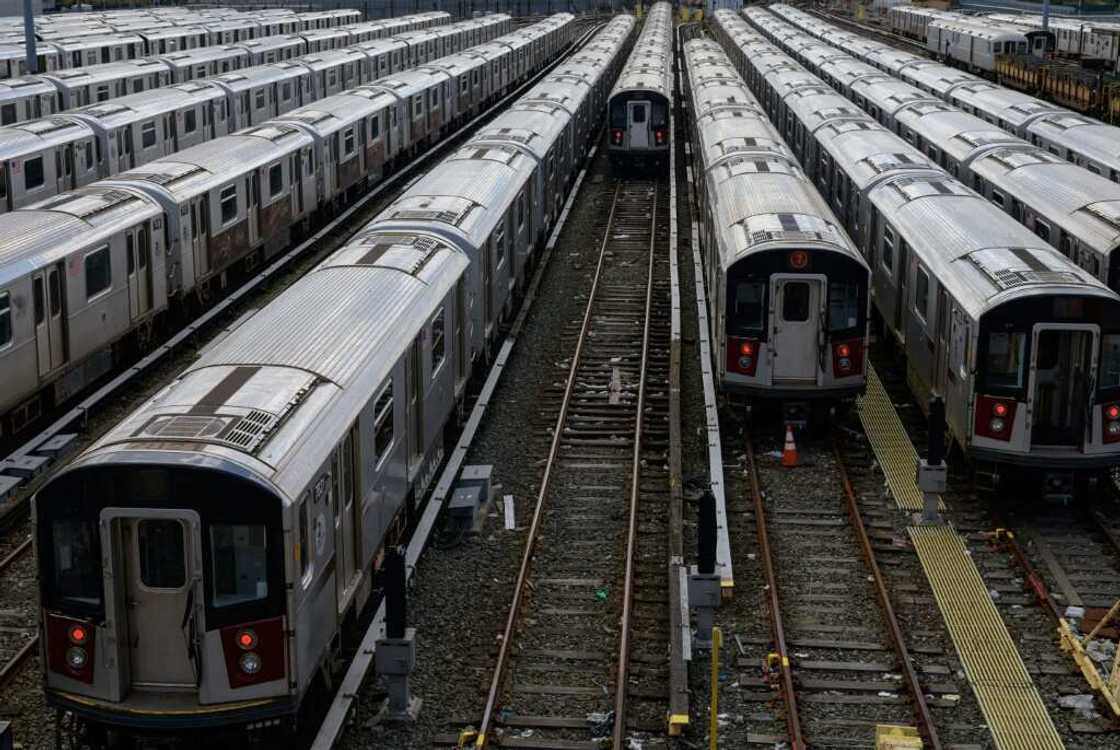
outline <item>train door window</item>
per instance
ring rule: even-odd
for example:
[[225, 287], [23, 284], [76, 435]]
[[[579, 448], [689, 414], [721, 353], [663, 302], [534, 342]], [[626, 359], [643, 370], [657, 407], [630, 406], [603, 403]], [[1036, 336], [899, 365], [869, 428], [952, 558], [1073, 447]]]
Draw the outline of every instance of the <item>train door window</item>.
[[274, 198], [282, 193], [283, 185], [282, 164], [278, 163], [271, 166], [269, 170], [269, 195]]
[[1036, 217], [1034, 224], [1034, 230], [1037, 236], [1047, 242], [1050, 242], [1051, 232], [1051, 228], [1048, 223]]
[[150, 589], [181, 589], [186, 583], [185, 535], [183, 525], [179, 520], [157, 519], [142, 519], [137, 523], [136, 540], [139, 573], [142, 585]]
[[0, 109], [0, 125], [8, 125], [14, 123], [16, 120], [17, 114], [15, 104], [4, 104]]
[[882, 264], [885, 269], [893, 274], [895, 239], [894, 234], [890, 227], [884, 227], [882, 246]]
[[811, 292], [810, 285], [805, 282], [786, 282], [782, 287], [782, 319], [787, 322], [802, 322], [809, 320]]
[[1100, 378], [1099, 389], [1120, 387], [1120, 334], [1106, 334], [1101, 337], [1100, 372]]
[[929, 277], [926, 271], [919, 267], [916, 270], [915, 303], [914, 302], [915, 311], [924, 324], [927, 320], [929, 295]]
[[265, 107], [266, 102], [265, 91], [262, 89], [258, 89], [255, 93], [255, 105], [257, 109], [261, 109]]
[[221, 220], [223, 225], [230, 223], [237, 217], [237, 194], [235, 185], [231, 185], [222, 189], [220, 193], [220, 200]]
[[290, 82], [285, 82], [282, 86], [281, 90], [282, 96], [282, 100], [286, 102], [292, 98], [292, 87]]
[[[0, 293], [0, 347], [7, 347], [12, 343], [13, 337], [12, 315], [11, 310], [10, 293], [7, 291]], [[37, 285], [37, 290], [39, 302], [36, 308], [36, 322], [40, 322], [42, 318], [41, 310], [42, 284], [41, 279], [36, 279]]]
[[45, 180], [42, 155], [24, 161], [24, 169], [25, 189], [29, 191], [40, 187], [44, 184]]
[[84, 262], [86, 293], [87, 301], [110, 288], [111, 284], [110, 246], [106, 245], [85, 256]]
[[374, 413], [374, 468], [380, 468], [392, 447], [394, 435], [393, 414], [393, 382], [391, 378], [375, 402]]
[[344, 150], [344, 154], [348, 156], [353, 154], [355, 150], [355, 131], [353, 127], [346, 129], [343, 136]]
[[156, 129], [154, 121], [153, 121], [142, 124], [141, 133], [142, 148], [147, 149], [155, 145], [156, 141]]
[[111, 98], [110, 95], [109, 85], [98, 85], [96, 92], [96, 102], [102, 102]]
[[432, 362], [431, 367], [432, 379], [436, 377], [438, 370], [444, 361], [446, 349], [445, 344], [445, 308], [441, 307], [433, 318], [431, 325], [431, 334], [432, 338], [431, 357]]
[[526, 197], [523, 190], [518, 196], [517, 203], [517, 227], [519, 232], [524, 228], [526, 217]]
[[195, 110], [193, 108], [185, 111], [183, 115], [184, 127], [184, 133], [193, 133], [197, 128], [197, 119]]
[[370, 120], [369, 134], [370, 141], [376, 140], [380, 134], [380, 115], [374, 115]]
[[[216, 523], [210, 526], [211, 584], [210, 599], [212, 606], [219, 608], [255, 601], [267, 598], [269, 589], [267, 575], [267, 535], [265, 526], [261, 524], [238, 524]], [[305, 556], [301, 553], [300, 562], [303, 570]], [[301, 520], [301, 532], [306, 528]], [[301, 542], [305, 537], [301, 534]]]
[[423, 95], [418, 95], [413, 98], [413, 116], [418, 117], [422, 114], [423, 110]]
[[299, 554], [300, 572], [302, 582], [305, 588], [311, 579], [312, 567], [312, 547], [309, 529], [309, 515], [311, 511], [311, 496], [309, 492], [299, 508], [299, 544], [297, 548]]

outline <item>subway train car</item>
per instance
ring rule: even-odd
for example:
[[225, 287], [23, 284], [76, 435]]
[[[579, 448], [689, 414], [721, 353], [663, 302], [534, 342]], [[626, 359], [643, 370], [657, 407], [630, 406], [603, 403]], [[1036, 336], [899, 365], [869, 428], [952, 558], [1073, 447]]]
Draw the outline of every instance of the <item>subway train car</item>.
[[684, 45], [692, 119], [693, 152], [698, 161], [698, 195], [702, 210], [701, 239], [706, 261], [709, 313], [717, 382], [724, 392], [753, 399], [781, 400], [792, 414], [797, 402], [851, 399], [860, 394], [865, 386], [866, 335], [870, 273], [865, 261], [717, 42], [694, 40]]
[[[948, 429], [959, 447], [996, 486], [1011, 465], [1045, 471], [1048, 488], [1065, 488], [1097, 476], [1120, 459], [1120, 355], [1120, 297], [1049, 245], [838, 94], [733, 13], [716, 13], [719, 36], [770, 115], [790, 132], [795, 152], [842, 219], [872, 269], [873, 301], [883, 329], [906, 355], [908, 383], [920, 404], [935, 396], [944, 399]], [[758, 29], [772, 24], [773, 14], [752, 7], [743, 13]]]
[[[108, 101], [98, 125], [89, 117], [67, 134], [80, 142], [73, 170], [62, 158], [55, 134], [22, 132], [48, 148], [44, 158], [27, 159], [16, 173], [41, 199], [0, 216], [0, 379], [8, 386], [0, 394], [4, 431], [14, 430], [94, 381], [132, 351], [145, 351], [153, 330], [169, 311], [188, 313], [209, 303], [231, 274], [245, 273], [337, 207], [346, 192], [373, 183], [545, 65], [572, 38], [570, 15], [558, 14], [539, 23], [432, 63], [413, 78], [401, 73], [323, 100], [323, 108], [305, 107], [232, 134], [200, 139], [172, 154], [162, 128], [152, 127]], [[137, 198], [163, 207], [147, 231], [163, 235], [164, 253], [144, 269], [136, 255], [136, 227], [129, 209]], [[66, 311], [48, 326], [38, 303], [46, 301], [43, 291], [55, 266], [72, 270], [59, 276], [58, 298]], [[80, 175], [80, 187], [49, 197], [61, 189], [58, 179]], [[94, 182], [99, 158], [109, 160], [113, 176]], [[103, 141], [98, 128], [112, 124], [117, 135]], [[196, 126], [216, 122], [202, 117], [193, 120]], [[454, 82], [458, 95], [443, 98]], [[220, 97], [218, 86], [204, 89]]]
[[[34, 499], [36, 539], [41, 564], [43, 671], [48, 702], [79, 717], [95, 746], [106, 728], [142, 736], [222, 729], [245, 742], [245, 731], [298, 724], [300, 708], [339, 658], [341, 631], [368, 602], [384, 547], [398, 542], [440, 465], [445, 431], [468, 378], [475, 372], [517, 279], [514, 256], [539, 252], [550, 227], [539, 186], [553, 170], [560, 186], [571, 186], [577, 166], [553, 158], [559, 150], [587, 148], [634, 27], [632, 16], [618, 16], [494, 123], [498, 130], [465, 145], [407, 191], [344, 246], [223, 339], [162, 390], [46, 483]], [[506, 137], [542, 115], [538, 104], [562, 89], [571, 108], [551, 108], [554, 124], [531, 145]], [[571, 36], [572, 16], [546, 21], [548, 43]]]
[[673, 104], [673, 68], [674, 28], [672, 6], [667, 2], [658, 2], [651, 7], [645, 18], [643, 28], [609, 100], [609, 137], [608, 152], [612, 165], [652, 165], [666, 171], [669, 154], [669, 119]]

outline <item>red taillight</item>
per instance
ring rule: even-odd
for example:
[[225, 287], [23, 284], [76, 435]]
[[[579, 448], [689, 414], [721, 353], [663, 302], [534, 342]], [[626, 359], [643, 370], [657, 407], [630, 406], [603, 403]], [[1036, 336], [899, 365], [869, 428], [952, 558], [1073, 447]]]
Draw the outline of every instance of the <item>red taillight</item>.
[[663, 129], [656, 129], [655, 132], [655, 141], [657, 145], [664, 145], [667, 139], [667, 131]]
[[863, 343], [861, 338], [847, 341], [833, 343], [833, 377], [847, 377], [862, 374], [863, 370]]
[[736, 373], [753, 377], [757, 370], [759, 344], [757, 340], [729, 337], [727, 344], [727, 360], [726, 365], [729, 373]]
[[94, 684], [94, 662], [96, 642], [93, 629], [88, 623], [48, 613], [45, 624], [47, 663], [51, 672], [88, 684]]
[[619, 145], [623, 142], [624, 132], [622, 129], [611, 129], [611, 140], [614, 145]]
[[1017, 403], [1009, 399], [1001, 399], [985, 396], [978, 396], [976, 402], [974, 425], [974, 430], [977, 435], [1001, 441], [1010, 441], [1013, 429]]
[[1102, 438], [1104, 443], [1113, 443], [1120, 442], [1120, 404], [1116, 403], [1113, 403], [1102, 406], [1102, 410], [1104, 417], [1102, 428]]
[[278, 617], [229, 627], [220, 630], [229, 686], [233, 689], [277, 680], [285, 677], [285, 637], [282, 618]]

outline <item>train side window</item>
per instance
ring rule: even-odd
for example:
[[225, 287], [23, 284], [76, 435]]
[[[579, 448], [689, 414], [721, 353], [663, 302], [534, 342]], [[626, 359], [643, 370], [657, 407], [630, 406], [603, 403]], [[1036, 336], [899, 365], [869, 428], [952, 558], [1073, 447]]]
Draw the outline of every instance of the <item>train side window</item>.
[[275, 197], [281, 194], [283, 186], [282, 164], [278, 163], [271, 166], [269, 170], [269, 189], [270, 197]]
[[444, 361], [446, 349], [445, 344], [445, 308], [441, 307], [432, 319], [431, 328], [432, 341], [431, 354], [432, 362], [431, 366], [432, 378], [435, 378], [438, 370]]
[[15, 104], [4, 104], [0, 109], [0, 125], [8, 125], [15, 122], [17, 116]]
[[181, 589], [186, 582], [185, 537], [183, 525], [179, 520], [159, 519], [142, 519], [137, 524], [136, 537], [138, 564], [141, 583], [146, 587], [152, 589]]
[[893, 231], [888, 227], [884, 227], [882, 246], [883, 250], [882, 257], [882, 264], [885, 269], [893, 274], [894, 250], [895, 237]]
[[109, 246], [105, 245], [84, 257], [86, 294], [88, 301], [111, 287], [111, 267]]
[[[267, 535], [265, 526], [261, 524], [237, 524], [215, 523], [210, 526], [211, 584], [210, 599], [212, 606], [219, 608], [264, 599], [268, 597], [267, 562]], [[301, 570], [305, 555], [301, 554]]]
[[374, 454], [375, 468], [380, 467], [391, 448], [394, 436], [393, 423], [393, 383], [391, 378], [375, 403], [374, 414]]
[[260, 89], [255, 92], [255, 106], [257, 109], [261, 109], [265, 107], [266, 102], [265, 95], [265, 91], [262, 89]]
[[[11, 344], [13, 337], [12, 315], [11, 310], [10, 293], [7, 291], [0, 293], [0, 347], [6, 347]], [[41, 283], [41, 279], [36, 279], [38, 292], [40, 298], [42, 294]], [[40, 306], [36, 310], [37, 323], [40, 320]]]
[[230, 223], [237, 217], [237, 193], [235, 185], [231, 185], [222, 189], [220, 193], [220, 201], [221, 221], [223, 225]]
[[1034, 230], [1037, 236], [1047, 242], [1050, 242], [1051, 232], [1051, 228], [1048, 223], [1037, 218], [1036, 217]]
[[298, 548], [301, 579], [305, 586], [310, 580], [312, 570], [311, 566], [312, 560], [311, 539], [309, 531], [309, 515], [311, 511], [311, 496], [309, 492], [299, 508], [299, 543]]
[[185, 111], [183, 116], [184, 124], [184, 133], [193, 133], [197, 128], [197, 119], [195, 110], [193, 108]]
[[1100, 370], [1100, 379], [1099, 388], [1111, 388], [1120, 387], [1120, 334], [1104, 334], [1101, 339]]
[[380, 115], [378, 114], [370, 118], [370, 133], [369, 137], [371, 141], [376, 140], [380, 134]]
[[25, 160], [24, 168], [25, 190], [32, 190], [41, 187], [45, 182], [43, 163], [43, 157], [40, 156]]
[[344, 154], [348, 156], [353, 154], [355, 150], [355, 129], [352, 127], [346, 130], [343, 137], [344, 149]]
[[924, 324], [927, 320], [929, 295], [929, 277], [927, 272], [919, 267], [916, 271], [915, 300], [915, 311]]
[[991, 201], [996, 205], [1000, 207], [1001, 209], [1005, 207], [1005, 202], [1004, 195], [1000, 191], [993, 189], [992, 194]]
[[517, 222], [518, 232], [524, 228], [526, 219], [526, 197], [523, 190], [518, 196], [517, 203]]
[[146, 149], [154, 146], [156, 142], [156, 128], [153, 120], [142, 125], [141, 134], [142, 148]]
[[423, 110], [423, 95], [418, 95], [413, 97], [413, 116], [418, 117], [422, 114]]

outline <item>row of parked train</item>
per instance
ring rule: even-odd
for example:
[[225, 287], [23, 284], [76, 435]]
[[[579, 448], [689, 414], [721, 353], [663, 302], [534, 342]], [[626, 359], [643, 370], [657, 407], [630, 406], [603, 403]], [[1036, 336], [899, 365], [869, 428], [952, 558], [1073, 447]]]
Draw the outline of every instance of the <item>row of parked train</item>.
[[[228, 273], [249, 269], [281, 251], [319, 216], [332, 210], [347, 194], [378, 181], [388, 171], [475, 114], [555, 53], [556, 36], [511, 33], [494, 40], [510, 22], [496, 15], [434, 30], [476, 43], [469, 49], [359, 85], [355, 78], [341, 76], [313, 102], [233, 132], [227, 114], [219, 131], [211, 118], [197, 117], [194, 145], [164, 138], [186, 119], [174, 111], [151, 118], [155, 148], [146, 149], [149, 130], [139, 122], [129, 125], [135, 133], [105, 143], [89, 135], [76, 163], [54, 161], [55, 151], [22, 162], [13, 175], [26, 180], [31, 163], [38, 159], [37, 179], [58, 188], [58, 195], [0, 215], [0, 378], [7, 385], [0, 396], [0, 411], [13, 428], [78, 391], [144, 345], [167, 318], [208, 303], [215, 285], [224, 287]], [[111, 176], [69, 191], [54, 178], [81, 169], [96, 178], [98, 163], [85, 160], [98, 152], [109, 161]]]
[[388, 38], [398, 38], [407, 32], [416, 32], [413, 42], [417, 47], [425, 43], [421, 30], [448, 24], [451, 16], [445, 12], [429, 12], [372, 22], [220, 43], [212, 46], [169, 44], [170, 49], [152, 52], [150, 56], [136, 57], [118, 50], [112, 53], [113, 62], [45, 72], [0, 81], [0, 124], [6, 125], [48, 116], [74, 108], [220, 74], [243, 73], [248, 67], [288, 61], [307, 55], [360, 46]]
[[672, 113], [674, 81], [673, 68], [674, 64], [673, 45], [675, 32], [671, 7], [663, 1], [652, 6], [643, 21], [642, 30], [611, 94], [608, 115], [608, 153], [613, 166], [630, 169], [639, 167], [667, 169], [670, 150], [670, 117]]
[[[511, 30], [510, 17], [496, 14], [453, 24], [402, 32], [390, 37], [343, 49], [311, 55], [139, 93], [36, 120], [0, 128], [0, 213], [14, 210], [138, 166], [154, 159], [272, 119], [359, 85], [366, 84], [455, 53]], [[402, 22], [427, 25], [429, 18], [407, 16]]]
[[[349, 242], [225, 337], [171, 383], [47, 483], [34, 499], [43, 605], [43, 660], [48, 701], [94, 725], [85, 737], [97, 745], [97, 726], [141, 734], [225, 727], [245, 742], [244, 727], [289, 726], [338, 653], [340, 631], [369, 598], [381, 550], [429, 483], [442, 455], [445, 426], [453, 419], [465, 385], [480, 364], [557, 218], [589, 142], [594, 139], [635, 27], [633, 16], [618, 15], [461, 147], [408, 188]], [[575, 36], [575, 18], [559, 14], [450, 61], [467, 77], [447, 80], [453, 90], [470, 84], [469, 69], [492, 50], [531, 50], [525, 66], [511, 64], [505, 86], [517, 85], [562, 53]], [[288, 212], [288, 158], [267, 159], [260, 186], [272, 185], [270, 163], [280, 168], [279, 199]], [[316, 161], [295, 172], [300, 180], [330, 182], [330, 161]], [[175, 211], [148, 214], [169, 222]]]
[[[826, 394], [843, 350], [862, 374], [863, 308], [870, 297], [878, 320], [906, 354], [909, 384], [921, 403], [934, 394], [945, 400], [949, 431], [977, 465], [1021, 464], [1049, 470], [1055, 483], [1090, 476], [1120, 459], [1120, 296], [895, 131], [897, 125], [872, 114], [866, 89], [844, 87], [845, 56], [766, 10], [749, 7], [742, 17], [720, 10], [713, 19], [718, 38], [756, 99], [743, 106], [733, 93], [704, 104], [713, 114], [698, 121], [695, 151], [706, 163], [708, 192], [720, 196], [705, 217], [714, 334], [723, 347], [719, 374], [731, 387], [775, 389], [773, 369], [801, 351], [807, 386]], [[862, 298], [856, 273], [850, 293], [842, 294], [841, 276], [826, 264], [829, 254], [816, 251], [821, 242], [846, 259], [856, 247], [871, 287]], [[744, 133], [752, 107], [763, 131], [769, 118], [776, 132]], [[851, 340], [822, 335], [833, 327], [852, 320]], [[791, 344], [787, 313], [810, 334]], [[790, 277], [808, 287], [789, 297], [780, 288]], [[806, 191], [801, 207], [770, 207], [795, 196]], [[755, 184], [751, 189], [715, 186], [733, 179]], [[843, 94], [857, 92], [868, 112]], [[804, 278], [808, 267], [821, 275], [814, 281]], [[875, 79], [865, 71], [853, 71], [853, 78]], [[840, 314], [849, 303], [852, 315]]]
[[[37, 73], [78, 68], [201, 47], [222, 45], [359, 24], [361, 13], [350, 8], [302, 13], [264, 10], [244, 13], [229, 9], [186, 10], [161, 8], [123, 18], [90, 18], [90, 14], [68, 14], [64, 16], [40, 16], [35, 19]], [[0, 76], [6, 80], [27, 74], [25, 40], [21, 17], [0, 17]]]

